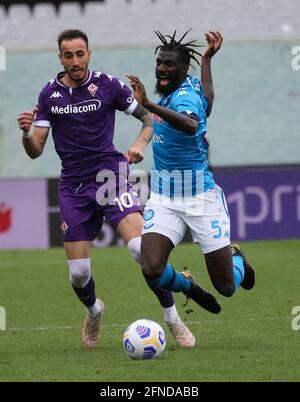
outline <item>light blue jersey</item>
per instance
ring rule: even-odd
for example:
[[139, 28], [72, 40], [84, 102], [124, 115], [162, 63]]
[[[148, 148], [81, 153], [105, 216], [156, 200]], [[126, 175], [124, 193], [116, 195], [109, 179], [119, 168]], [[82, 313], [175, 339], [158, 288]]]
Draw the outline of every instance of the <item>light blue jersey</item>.
[[208, 147], [208, 143], [206, 137], [206, 117], [207, 101], [203, 93], [203, 89], [198, 78], [188, 75], [186, 79], [177, 90], [168, 96], [160, 98], [158, 104], [176, 112], [183, 113], [197, 118], [199, 123], [196, 135], [189, 135], [172, 127], [170, 124], [164, 121], [160, 117], [155, 116], [153, 139], [152, 144], [154, 161], [154, 165], [151, 174], [151, 192], [165, 195], [169, 197], [178, 196], [184, 196], [185, 197], [199, 194], [215, 187], [213, 176], [208, 167], [207, 155]]

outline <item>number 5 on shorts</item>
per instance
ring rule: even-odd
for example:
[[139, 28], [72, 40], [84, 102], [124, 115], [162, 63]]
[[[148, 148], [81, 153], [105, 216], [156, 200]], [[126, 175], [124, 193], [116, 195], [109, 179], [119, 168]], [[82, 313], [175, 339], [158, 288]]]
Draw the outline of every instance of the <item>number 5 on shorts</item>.
[[218, 230], [218, 233], [213, 236], [213, 238], [218, 239], [222, 236], [222, 231], [218, 220], [213, 220], [212, 222], [211, 220], [211, 225], [212, 229], [214, 229]]

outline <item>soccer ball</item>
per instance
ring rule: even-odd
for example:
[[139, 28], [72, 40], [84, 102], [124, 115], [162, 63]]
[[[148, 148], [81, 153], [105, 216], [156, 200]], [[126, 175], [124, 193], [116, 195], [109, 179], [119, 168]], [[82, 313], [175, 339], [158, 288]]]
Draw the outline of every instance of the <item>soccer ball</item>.
[[156, 358], [161, 355], [165, 348], [166, 344], [166, 340], [164, 332], [160, 325], [155, 322], [151, 320], [145, 319], [141, 319], [132, 323], [126, 330], [123, 336], [123, 342], [124, 348], [129, 357], [133, 359], [151, 359]]

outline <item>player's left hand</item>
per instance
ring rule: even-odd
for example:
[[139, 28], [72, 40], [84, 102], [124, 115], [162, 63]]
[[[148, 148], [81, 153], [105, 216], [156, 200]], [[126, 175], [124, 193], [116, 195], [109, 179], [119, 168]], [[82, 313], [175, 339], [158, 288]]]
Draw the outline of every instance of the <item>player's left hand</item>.
[[129, 164], [136, 164], [140, 162], [144, 159], [144, 153], [143, 148], [137, 145], [132, 145], [125, 154], [125, 158], [126, 158]]
[[125, 75], [129, 78], [131, 87], [132, 87], [134, 93], [135, 99], [136, 99], [138, 103], [145, 107], [147, 106], [148, 101], [144, 85], [142, 83], [139, 78], [130, 74]]
[[221, 47], [223, 39], [223, 38], [221, 33], [217, 31], [210, 31], [204, 33], [207, 42], [207, 46], [203, 54], [203, 57], [208, 58], [212, 58], [217, 52]]

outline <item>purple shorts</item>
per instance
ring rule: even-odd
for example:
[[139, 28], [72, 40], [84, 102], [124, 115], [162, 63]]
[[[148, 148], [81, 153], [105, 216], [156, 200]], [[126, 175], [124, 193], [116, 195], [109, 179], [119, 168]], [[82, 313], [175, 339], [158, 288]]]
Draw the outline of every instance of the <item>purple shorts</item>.
[[122, 186], [114, 188], [114, 192], [103, 191], [104, 186], [94, 181], [90, 181], [79, 183], [64, 182], [60, 181], [58, 189], [58, 197], [60, 210], [62, 238], [64, 242], [68, 242], [88, 240], [93, 241], [98, 235], [101, 229], [104, 217], [107, 222], [116, 228], [121, 221], [130, 213], [138, 212], [142, 213], [139, 199], [131, 184], [126, 181]]

